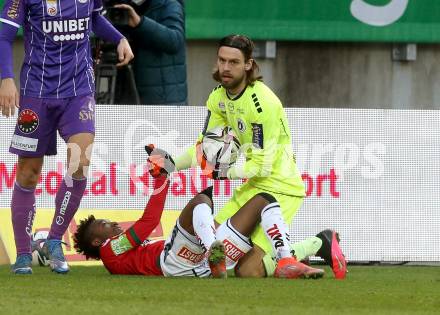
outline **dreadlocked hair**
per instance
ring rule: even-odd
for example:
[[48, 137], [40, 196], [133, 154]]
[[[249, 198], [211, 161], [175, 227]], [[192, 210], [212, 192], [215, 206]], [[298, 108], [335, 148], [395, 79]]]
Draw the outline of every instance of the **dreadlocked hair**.
[[74, 235], [74, 248], [78, 253], [86, 256], [86, 259], [92, 258], [93, 259], [99, 260], [100, 258], [99, 250], [99, 246], [92, 245], [92, 239], [93, 235], [89, 229], [91, 224], [96, 220], [94, 216], [90, 215], [87, 219], [81, 220], [77, 230]]

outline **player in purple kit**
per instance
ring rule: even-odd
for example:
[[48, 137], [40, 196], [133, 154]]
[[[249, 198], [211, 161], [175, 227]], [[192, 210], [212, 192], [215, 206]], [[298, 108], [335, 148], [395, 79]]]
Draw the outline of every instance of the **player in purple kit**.
[[[35, 212], [35, 190], [42, 168], [44, 155], [56, 155], [56, 130], [68, 145], [67, 171], [55, 198], [55, 212], [48, 239], [44, 248], [49, 257], [52, 270], [58, 273], [65, 273], [69, 271], [69, 267], [65, 259], [61, 245], [61, 238], [78, 208], [86, 186], [88, 169], [94, 137], [95, 127], [94, 75], [89, 40], [91, 32], [104, 39], [117, 45], [119, 61], [118, 66], [126, 65], [134, 57], [127, 40], [100, 14], [102, 7], [101, 0], [6, 0], [0, 20], [2, 25], [0, 33], [0, 69], [1, 73], [0, 100], [0, 108], [4, 116], [8, 117], [15, 114], [15, 107], [19, 108], [16, 127], [9, 150], [18, 155], [17, 173], [11, 202], [12, 220], [17, 251], [17, 259], [11, 270], [17, 274], [32, 274], [30, 240]], [[25, 54], [20, 77], [20, 94], [15, 86], [12, 65], [12, 44], [19, 27], [23, 27]]]

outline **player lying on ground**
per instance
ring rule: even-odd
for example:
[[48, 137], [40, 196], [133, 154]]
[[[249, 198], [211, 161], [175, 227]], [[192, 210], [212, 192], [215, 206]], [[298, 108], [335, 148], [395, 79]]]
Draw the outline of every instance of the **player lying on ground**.
[[125, 231], [122, 230], [118, 223], [103, 219], [96, 219], [93, 215], [81, 221], [74, 236], [75, 248], [79, 254], [83, 254], [88, 258], [101, 259], [107, 270], [113, 274], [147, 275], [160, 276], [188, 276], [204, 277], [211, 276], [221, 278], [226, 276], [224, 248], [221, 242], [217, 241], [213, 229], [213, 219], [209, 192], [202, 192], [191, 199], [182, 211], [171, 234], [166, 242], [162, 240], [152, 241], [147, 239], [159, 223], [164, 206], [169, 186], [169, 181], [166, 176], [155, 178], [154, 187], [155, 194], [150, 198], [142, 216], [132, 227]]
[[[153, 170], [152, 174], [156, 177], [154, 187], [157, 193], [150, 198], [143, 215], [131, 228], [124, 232], [117, 223], [95, 218], [91, 216], [81, 222], [74, 237], [76, 250], [88, 258], [101, 259], [111, 274], [131, 274], [175, 276], [190, 276], [205, 277], [211, 274], [215, 277], [226, 277], [226, 271], [224, 250], [222, 242], [216, 241], [212, 205], [212, 187], [195, 196], [182, 211], [170, 236], [167, 241], [148, 241], [147, 238], [160, 221], [169, 185], [169, 180]], [[254, 211], [249, 207], [244, 207], [231, 219], [239, 234], [247, 239], [258, 223], [249, 219]], [[295, 277], [321, 277], [324, 272], [297, 262]], [[265, 203], [264, 196], [260, 196], [260, 204]], [[228, 238], [231, 242], [235, 242], [234, 238]]]

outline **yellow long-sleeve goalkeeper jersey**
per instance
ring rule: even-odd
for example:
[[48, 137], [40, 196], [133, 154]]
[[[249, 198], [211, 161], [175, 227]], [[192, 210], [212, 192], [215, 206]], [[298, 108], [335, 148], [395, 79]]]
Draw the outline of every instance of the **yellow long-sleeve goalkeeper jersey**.
[[[249, 85], [241, 94], [232, 99], [227, 94], [226, 90], [221, 86], [216, 87], [209, 96], [207, 103], [208, 114], [203, 133], [217, 126], [231, 126], [239, 140], [247, 161], [241, 165], [234, 165], [228, 171], [227, 175], [229, 179], [248, 178], [251, 185], [269, 191], [296, 196], [305, 196], [305, 191], [302, 179], [296, 165], [291, 142], [291, 136], [285, 112], [279, 99], [264, 83], [257, 81], [253, 85]], [[176, 159], [176, 166], [178, 170], [187, 168], [194, 164], [195, 158], [195, 149], [191, 148], [183, 155]]]

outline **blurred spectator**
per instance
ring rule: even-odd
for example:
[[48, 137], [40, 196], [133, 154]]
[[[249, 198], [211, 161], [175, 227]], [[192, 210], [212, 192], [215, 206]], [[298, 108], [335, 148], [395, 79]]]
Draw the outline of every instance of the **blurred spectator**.
[[114, 6], [128, 10], [129, 20], [128, 27], [122, 31], [133, 42], [135, 58], [134, 63], [135, 80], [142, 104], [187, 104], [186, 54], [185, 49], [185, 23], [183, 1], [171, 0], [146, 0], [139, 5], [118, 4]]

